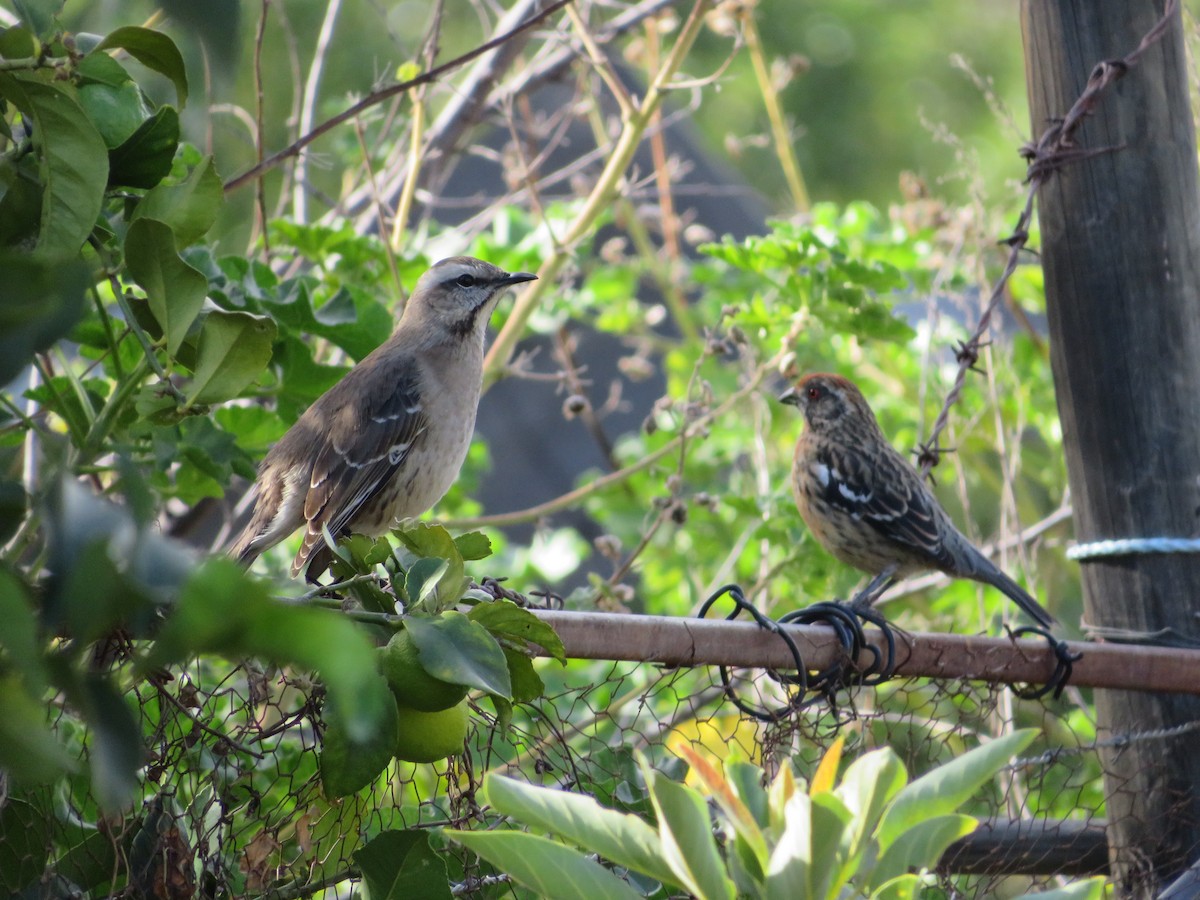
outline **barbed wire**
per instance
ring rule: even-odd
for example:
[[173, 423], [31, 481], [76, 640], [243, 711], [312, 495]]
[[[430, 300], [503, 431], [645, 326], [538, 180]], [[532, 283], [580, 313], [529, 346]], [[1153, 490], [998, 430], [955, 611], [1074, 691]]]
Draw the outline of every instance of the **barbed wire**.
[[988, 300], [970, 337], [959, 343], [955, 353], [958, 366], [953, 383], [945, 398], [928, 436], [914, 451], [923, 476], [929, 476], [945, 449], [939, 446], [940, 435], [948, 425], [950, 411], [960, 398], [968, 371], [975, 370], [993, 316], [1006, 292], [1008, 282], [1016, 270], [1022, 253], [1026, 248], [1037, 193], [1041, 186], [1063, 167], [1073, 162], [1122, 149], [1120, 145], [1089, 150], [1075, 146], [1075, 134], [1084, 121], [1096, 108], [1104, 91], [1136, 65], [1143, 54], [1167, 33], [1178, 6], [1177, 0], [1167, 0], [1162, 16], [1144, 36], [1135, 50], [1121, 59], [1102, 61], [1094, 67], [1083, 91], [1062, 119], [1052, 122], [1037, 141], [1024, 144], [1018, 152], [1027, 161], [1025, 202], [1012, 233], [1001, 241], [1009, 250], [1004, 269], [995, 282]]

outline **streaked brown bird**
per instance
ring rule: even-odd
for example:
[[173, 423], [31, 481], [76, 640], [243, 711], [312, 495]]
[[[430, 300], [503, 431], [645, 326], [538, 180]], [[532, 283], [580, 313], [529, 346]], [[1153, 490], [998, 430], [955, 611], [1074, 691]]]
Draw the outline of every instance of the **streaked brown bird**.
[[509, 273], [482, 260], [457, 256], [437, 262], [419, 278], [393, 334], [314, 402], [269, 452], [259, 467], [254, 508], [249, 522], [228, 553], [246, 565], [299, 528], [305, 527], [304, 539], [291, 567], [293, 577], [302, 571], [314, 582], [328, 567], [333, 558], [322, 533], [325, 528], [336, 539], [353, 531], [377, 537], [402, 518], [418, 516], [439, 501], [457, 478], [473, 434], [481, 388], [485, 330], [504, 288], [537, 279], [532, 273]]
[[838, 560], [875, 576], [858, 598], [872, 603], [894, 580], [927, 570], [938, 570], [952, 576], [972, 579], [998, 588], [1045, 628], [1055, 623], [1049, 613], [1026, 591], [983, 556], [954, 525], [913, 466], [889, 444], [863, 394], [850, 380], [835, 374], [816, 373], [805, 376], [778, 398], [781, 402], [799, 407], [807, 424], [796, 445], [791, 477], [793, 492], [799, 511], [817, 540]]

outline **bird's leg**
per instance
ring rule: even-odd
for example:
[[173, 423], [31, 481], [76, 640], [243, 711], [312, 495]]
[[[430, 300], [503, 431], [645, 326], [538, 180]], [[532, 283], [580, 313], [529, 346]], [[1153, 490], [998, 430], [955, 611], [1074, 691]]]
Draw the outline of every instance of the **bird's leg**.
[[898, 566], [890, 565], [877, 575], [860, 591], [850, 600], [849, 605], [854, 610], [870, 609], [883, 593], [890, 587], [893, 582]]

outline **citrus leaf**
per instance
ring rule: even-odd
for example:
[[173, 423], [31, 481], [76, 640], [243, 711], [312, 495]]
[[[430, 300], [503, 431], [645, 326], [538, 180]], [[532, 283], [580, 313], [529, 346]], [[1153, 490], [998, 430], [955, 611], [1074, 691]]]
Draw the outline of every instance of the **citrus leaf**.
[[187, 406], [197, 403], [216, 403], [235, 397], [265, 369], [270, 360], [276, 329], [274, 322], [267, 317], [234, 311], [214, 310], [204, 318], [198, 341], [194, 375], [186, 396]]
[[486, 629], [457, 612], [448, 612], [435, 619], [413, 616], [406, 617], [404, 625], [419, 653], [420, 662], [429, 674], [443, 681], [467, 685], [511, 701], [512, 690], [507, 661], [499, 645]]
[[169, 78], [175, 87], [178, 103], [181, 108], [186, 105], [188, 94], [188, 85], [183, 58], [173, 41], [161, 32], [135, 26], [125, 26], [116, 29], [108, 34], [94, 50], [99, 51], [115, 48], [123, 49], [148, 68]]
[[175, 356], [204, 304], [208, 283], [204, 275], [181, 258], [177, 252], [174, 234], [167, 224], [143, 217], [133, 222], [128, 231], [125, 242], [126, 262], [131, 275], [146, 292], [150, 308], [166, 337], [168, 351]]
[[432, 900], [451, 900], [448, 875], [444, 858], [431, 848], [428, 830], [413, 829], [402, 831], [384, 831], [354, 852], [353, 859], [361, 872], [369, 900], [405, 900], [416, 897]]

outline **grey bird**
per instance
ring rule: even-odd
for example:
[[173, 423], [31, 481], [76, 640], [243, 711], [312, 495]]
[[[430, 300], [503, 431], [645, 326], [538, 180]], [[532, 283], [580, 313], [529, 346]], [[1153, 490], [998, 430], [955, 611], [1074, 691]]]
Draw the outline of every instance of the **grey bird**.
[[265, 551], [304, 526], [304, 539], [291, 567], [293, 577], [302, 572], [314, 583], [333, 560], [322, 530], [336, 539], [353, 532], [377, 537], [403, 518], [418, 516], [439, 501], [456, 480], [472, 439], [481, 388], [485, 333], [491, 314], [506, 287], [537, 279], [530, 273], [508, 273], [489, 263], [469, 257], [453, 257], [439, 261], [420, 277], [393, 334], [310, 406], [262, 460], [255, 486], [255, 506], [247, 526], [229, 548], [228, 554], [248, 566]]

